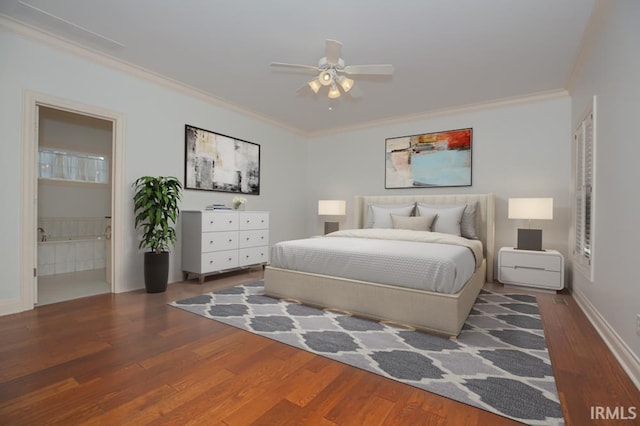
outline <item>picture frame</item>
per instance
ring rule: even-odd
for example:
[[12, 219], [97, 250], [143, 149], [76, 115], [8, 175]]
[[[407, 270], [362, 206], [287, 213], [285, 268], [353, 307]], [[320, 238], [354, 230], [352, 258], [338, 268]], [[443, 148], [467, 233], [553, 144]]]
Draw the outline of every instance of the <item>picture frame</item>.
[[185, 189], [238, 193], [253, 195], [260, 195], [260, 145], [255, 143], [235, 138], [186, 124], [185, 129], [185, 178], [184, 185]]
[[472, 128], [460, 129], [390, 138], [385, 139], [385, 189], [406, 188], [452, 187], [472, 186], [472, 146], [473, 132]]

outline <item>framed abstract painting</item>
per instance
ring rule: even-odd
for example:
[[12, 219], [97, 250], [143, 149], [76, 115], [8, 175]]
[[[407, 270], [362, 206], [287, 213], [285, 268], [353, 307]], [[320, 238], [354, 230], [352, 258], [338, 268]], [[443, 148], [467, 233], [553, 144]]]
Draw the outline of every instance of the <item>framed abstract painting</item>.
[[185, 189], [190, 189], [240, 193], [252, 195], [260, 195], [260, 145], [188, 125], [185, 125]]
[[472, 186], [472, 128], [461, 129], [385, 139], [385, 189], [402, 188]]

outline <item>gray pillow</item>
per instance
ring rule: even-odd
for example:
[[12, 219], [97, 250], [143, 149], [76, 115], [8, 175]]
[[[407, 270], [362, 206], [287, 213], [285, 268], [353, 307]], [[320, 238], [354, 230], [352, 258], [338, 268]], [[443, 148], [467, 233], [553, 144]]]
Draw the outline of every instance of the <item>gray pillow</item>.
[[[410, 216], [415, 206], [415, 203], [406, 203], [402, 204], [370, 204], [368, 205], [364, 223], [363, 228], [373, 228], [374, 222], [374, 218], [373, 207], [378, 207], [383, 209], [387, 209], [394, 210], [399, 209], [410, 208], [410, 213], [405, 216]], [[404, 214], [394, 212], [394, 214], [398, 214], [404, 216]]]
[[409, 217], [414, 209], [414, 203], [406, 206], [402, 207], [389, 208], [381, 206], [371, 205], [371, 209], [373, 213], [373, 221], [372, 228], [394, 228], [391, 219], [391, 214], [400, 216]]
[[420, 216], [424, 216], [437, 215], [432, 226], [432, 231], [437, 232], [461, 236], [461, 229], [460, 225], [463, 213], [465, 209], [466, 205], [444, 208], [437, 208], [428, 207], [424, 205], [418, 204], [417, 208]]
[[[478, 210], [479, 206], [478, 201], [474, 201], [467, 204], [462, 217], [460, 226], [461, 230], [461, 236], [471, 239], [478, 239], [480, 238], [477, 231], [479, 212]], [[462, 206], [462, 204], [458, 205], [438, 204], [429, 204], [419, 203], [418, 205], [435, 209], [457, 207]]]
[[402, 229], [418, 231], [431, 231], [431, 227], [436, 215], [414, 216], [409, 217], [399, 216], [392, 213], [391, 218], [394, 229]]

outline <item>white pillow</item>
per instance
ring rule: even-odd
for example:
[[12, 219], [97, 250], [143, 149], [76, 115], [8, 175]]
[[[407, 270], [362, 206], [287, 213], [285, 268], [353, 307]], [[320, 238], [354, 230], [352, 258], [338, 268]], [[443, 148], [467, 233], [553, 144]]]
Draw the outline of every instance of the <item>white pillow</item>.
[[373, 213], [373, 221], [372, 228], [393, 228], [391, 217], [392, 214], [400, 216], [409, 217], [414, 209], [414, 204], [402, 207], [389, 208], [385, 206], [381, 206], [371, 205], [371, 209]]
[[[479, 225], [480, 214], [479, 211], [479, 205], [478, 201], [473, 201], [466, 204], [466, 207], [463, 213], [460, 226], [461, 230], [461, 236], [471, 239], [479, 239], [477, 229]], [[432, 204], [418, 203], [418, 205], [435, 209], [449, 208], [462, 206], [462, 204]]]
[[391, 218], [394, 229], [403, 229], [417, 231], [431, 231], [431, 227], [436, 215], [422, 216], [412, 216], [408, 217], [400, 216], [393, 214], [392, 213]]
[[[394, 210], [393, 214], [396, 214], [404, 216], [410, 216], [415, 206], [415, 203], [407, 203], [403, 204], [369, 204], [367, 210], [364, 223], [363, 228], [374, 228], [374, 219], [373, 207], [377, 207], [383, 209]], [[403, 214], [405, 208], [409, 208], [410, 212], [408, 215]], [[399, 209], [402, 211], [399, 213], [395, 213]]]
[[437, 208], [427, 207], [423, 205], [418, 205], [418, 211], [420, 216], [437, 215], [432, 226], [432, 231], [437, 232], [461, 236], [461, 230], [460, 225], [463, 213], [465, 209], [466, 205], [444, 208]]

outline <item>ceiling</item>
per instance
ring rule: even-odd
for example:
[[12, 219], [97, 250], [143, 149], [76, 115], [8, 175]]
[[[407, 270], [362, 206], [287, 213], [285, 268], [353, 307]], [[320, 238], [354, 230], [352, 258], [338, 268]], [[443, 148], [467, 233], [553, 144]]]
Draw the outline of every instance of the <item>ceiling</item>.
[[[55, 0], [1, 0], [0, 13], [92, 49], [182, 83], [224, 102], [304, 134], [316, 134], [464, 106], [565, 89], [596, 0], [341, 0], [308, 1], [298, 0]], [[271, 68], [272, 61], [317, 65], [328, 38], [343, 42], [342, 55], [346, 65], [393, 64], [396, 70], [392, 77], [357, 76], [353, 79], [363, 95], [356, 99], [346, 94], [330, 102], [325, 89], [315, 96], [306, 86], [313, 73]]]

